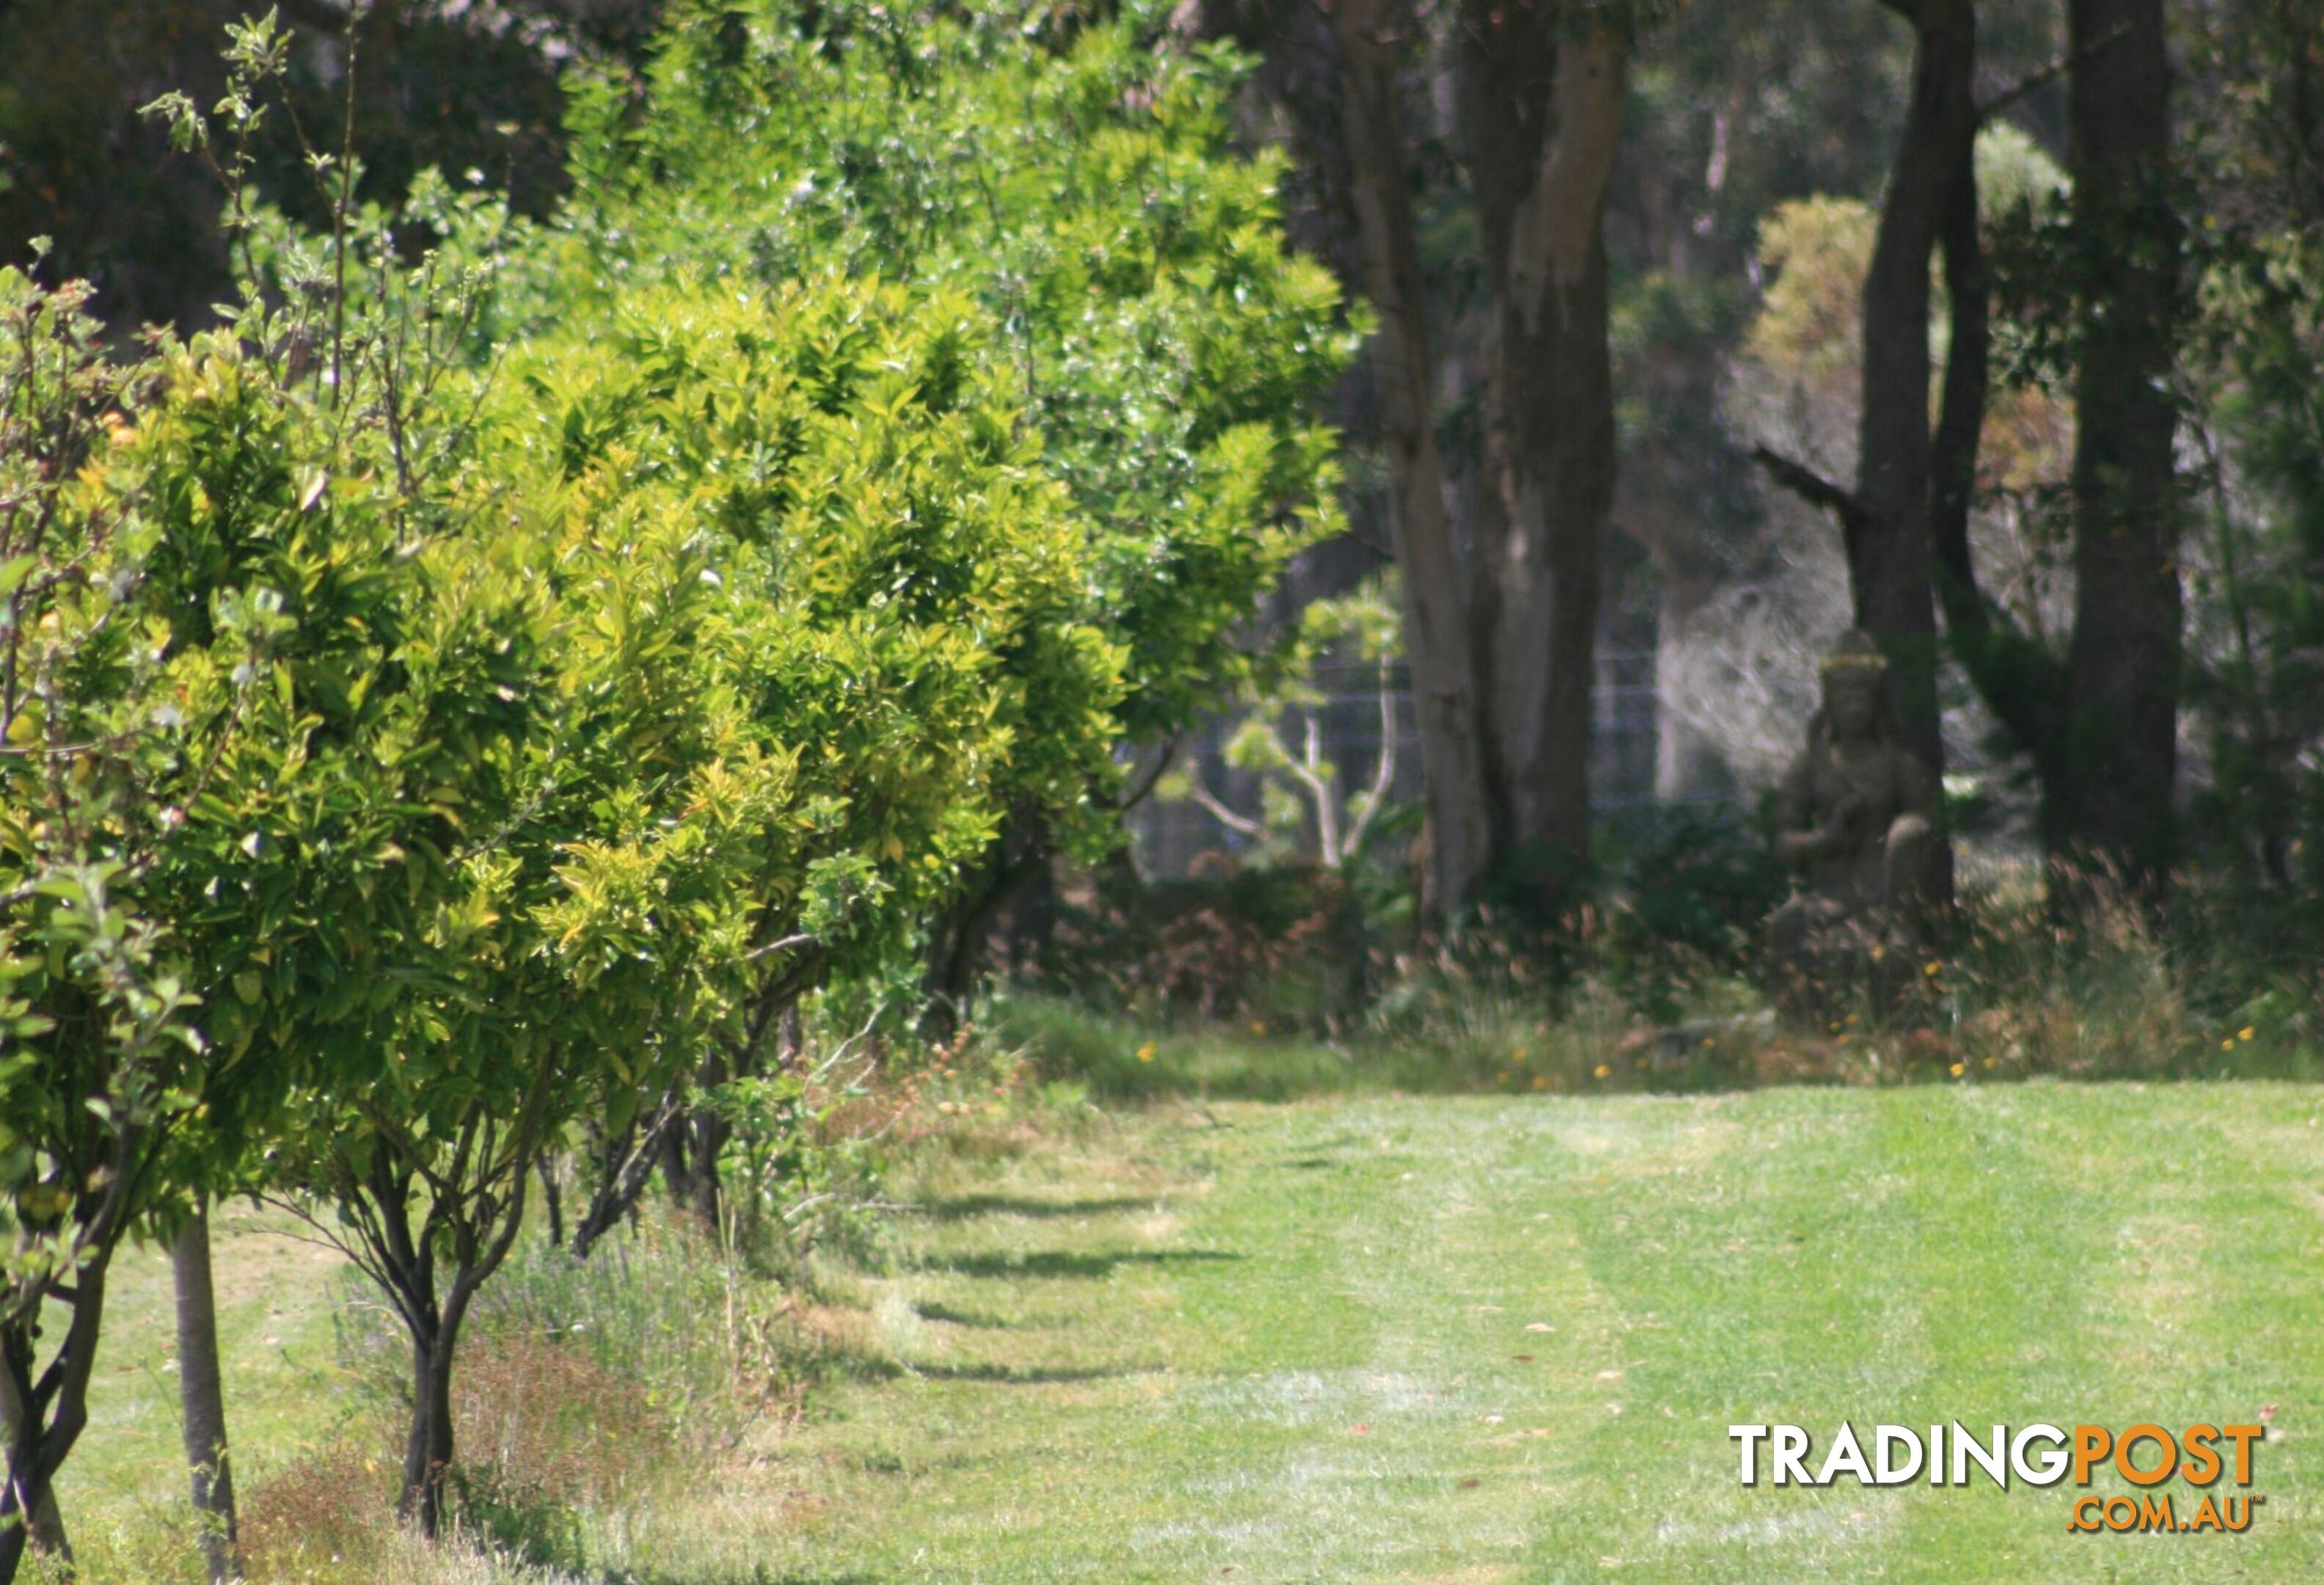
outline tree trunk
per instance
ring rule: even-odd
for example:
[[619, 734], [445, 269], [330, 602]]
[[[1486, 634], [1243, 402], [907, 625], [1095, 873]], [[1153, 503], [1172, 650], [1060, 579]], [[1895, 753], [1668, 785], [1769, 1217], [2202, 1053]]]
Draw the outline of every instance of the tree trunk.
[[[0, 1583], [15, 1580], [29, 1542], [31, 1551], [42, 1556], [60, 1559], [69, 1571], [72, 1555], [51, 1482], [18, 1475], [38, 1469], [41, 1446], [38, 1425], [18, 1411], [17, 1404], [31, 1402], [30, 1364], [20, 1376], [11, 1363], [5, 1389], [0, 1389], [0, 1422], [5, 1427], [8, 1489], [0, 1501]], [[30, 1489], [32, 1523], [28, 1529], [17, 1521]]]
[[969, 885], [938, 920], [932, 934], [925, 987], [928, 1001], [922, 1021], [922, 1033], [932, 1041], [948, 1040], [961, 1026], [982, 972], [991, 936], [1005, 911], [1031, 878], [1046, 870], [1051, 848], [1039, 814], [1021, 808], [1011, 813]]
[[1471, 610], [1498, 857], [1536, 878], [1535, 904], [1550, 916], [1564, 904], [1570, 878], [1588, 862], [1590, 822], [1588, 767], [1603, 552], [1614, 484], [1615, 441], [1608, 328], [1608, 265], [1600, 223], [1620, 132], [1628, 44], [1610, 28], [1582, 32], [1562, 5], [1523, 8], [1471, 0], [1464, 10], [1462, 99], [1469, 165], [1478, 206], [1495, 320], [1484, 460], [1488, 509], [1479, 514]]
[[1371, 349], [1390, 476], [1391, 519], [1404, 597], [1404, 635], [1421, 736], [1430, 857], [1428, 905], [1439, 917], [1455, 918], [1475, 899], [1485, 877], [1492, 844], [1477, 693], [1467, 646], [1467, 625], [1433, 417], [1431, 358], [1418, 254], [1409, 196], [1398, 67], [1416, 34], [1406, 0], [1343, 0], [1333, 18], [1342, 62], [1342, 109], [1366, 289], [1379, 319]]
[[431, 1540], [438, 1536], [443, 1517], [443, 1484], [455, 1451], [450, 1393], [452, 1359], [457, 1325], [447, 1319], [413, 1330], [413, 1388], [398, 1516]]
[[42, 1330], [38, 1312], [0, 1330], [0, 1427], [5, 1432], [6, 1488], [0, 1495], [0, 1585], [10, 1585], [20, 1569], [28, 1546], [60, 1562], [69, 1575], [73, 1559], [54, 1496], [53, 1480], [87, 1423], [87, 1395], [100, 1331], [111, 1250], [109, 1247], [82, 1267], [69, 1292], [70, 1319], [51, 1365], [39, 1374], [45, 1396], [35, 1386], [36, 1342]]
[[706, 1108], [696, 1108], [688, 1120], [689, 1150], [694, 1164], [689, 1188], [689, 1209], [706, 1232], [715, 1238], [721, 1232], [722, 1191], [718, 1159], [732, 1135], [732, 1126], [723, 1117]]
[[[1858, 496], [1868, 515], [1847, 546], [1858, 624], [1874, 635], [1889, 660], [1893, 695], [1910, 746], [1935, 777], [1944, 765], [1936, 681], [1938, 646], [1933, 598], [1932, 498], [1938, 488], [1965, 485], [1958, 477], [1936, 477], [1930, 422], [1930, 266], [1950, 209], [1964, 200], [1974, 217], [1974, 142], [1979, 116], [1973, 92], [1978, 23], [1972, 0], [1883, 0], [1916, 29], [1914, 83], [1903, 139], [1883, 205], [1874, 255], [1864, 290]], [[1961, 459], [1956, 451], [1948, 457], [1948, 474], [1956, 473]], [[1974, 468], [1974, 433], [1967, 462]]]
[[[672, 1130], [673, 1147], [665, 1167], [671, 1192], [678, 1204], [696, 1217], [706, 1231], [715, 1237], [720, 1227], [720, 1189], [718, 1159], [731, 1134], [731, 1126], [708, 1107], [698, 1103], [692, 1105]], [[695, 1076], [695, 1092], [701, 1095], [734, 1077], [734, 1068], [726, 1052], [716, 1049], [705, 1057]]]
[[2164, 181], [2169, 165], [2169, 75], [2163, 0], [2069, 0], [2070, 42], [2078, 58], [2069, 97], [2072, 218], [2082, 256], [2107, 261], [2084, 284], [2075, 394], [2078, 428], [2070, 485], [2075, 515], [2076, 621], [2069, 657], [2068, 774], [2045, 834], [2053, 858], [2085, 851], [2141, 882], [2159, 881], [2172, 857], [2182, 613], [2177, 555], [2180, 521], [2172, 455], [2176, 414], [2168, 383], [2174, 357], [2180, 237]]
[[2059, 656], [1984, 597], [1969, 542], [1976, 466], [1989, 385], [1990, 286], [1985, 271], [1973, 165], [1948, 204], [1941, 236], [1950, 322], [1941, 404], [1932, 464], [1932, 548], [1936, 565], [1936, 584], [1950, 649], [1987, 705], [2033, 760], [2045, 811], [2067, 772], [2062, 756], [2066, 679]]
[[200, 1539], [208, 1577], [217, 1585], [239, 1577], [236, 1518], [222, 1386], [207, 1205], [198, 1202], [172, 1241], [182, 1434], [191, 1484], [191, 1502], [200, 1526]]
[[552, 1246], [562, 1247], [566, 1243], [566, 1231], [558, 1163], [545, 1153], [535, 1163], [535, 1172], [541, 1190], [544, 1210], [548, 1219], [549, 1241]]

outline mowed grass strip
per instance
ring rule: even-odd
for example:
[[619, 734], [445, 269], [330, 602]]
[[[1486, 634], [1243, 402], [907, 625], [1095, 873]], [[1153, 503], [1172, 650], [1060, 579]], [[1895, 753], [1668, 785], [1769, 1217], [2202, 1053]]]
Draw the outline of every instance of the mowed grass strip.
[[[2324, 1414], [2324, 1132], [2319, 1092], [2291, 1086], [2083, 1087], [2036, 1084], [1572, 1101], [1384, 1098], [1213, 1109], [1134, 1125], [1121, 1145], [1141, 1173], [1139, 1210], [932, 1221], [914, 1232], [918, 1267], [892, 1278], [890, 1301], [991, 1323], [925, 1326], [917, 1340], [928, 1376], [857, 1387], [778, 1457], [817, 1499], [782, 1561], [803, 1578], [1268, 1580], [2307, 1579], [2324, 1577], [2307, 1432]], [[2255, 1490], [2267, 1497], [2250, 1534], [2144, 1538], [2068, 1534], [2066, 1489], [1741, 1488], [1729, 1423], [1876, 1423], [2253, 1420], [2273, 1405]], [[1100, 1206], [1119, 1191], [1102, 1149], [1012, 1163], [1007, 1178], [1064, 1202]], [[1105, 1372], [1045, 1381], [1041, 1362], [1102, 1358]]]
[[[1585, 1100], [1393, 1097], [1154, 1108], [1076, 1129], [1017, 1158], [924, 1158], [889, 1272], [853, 1277], [873, 1349], [900, 1368], [820, 1390], [803, 1424], [768, 1428], [726, 1461], [682, 1471], [646, 1506], [592, 1521], [590, 1562], [668, 1585], [733, 1581], [945, 1580], [2190, 1580], [2324, 1579], [2324, 1091], [2290, 1085], [2073, 1086], [2034, 1083]], [[1799, 1423], [1825, 1441], [1839, 1423], [2062, 1423], [2253, 1420], [2266, 1414], [2259, 1521], [2243, 1536], [2069, 1534], [2070, 1489], [1741, 1488], [1730, 1422]], [[166, 1416], [140, 1413], [90, 1432], [154, 1445], [106, 1455], [107, 1471], [169, 1468]]]

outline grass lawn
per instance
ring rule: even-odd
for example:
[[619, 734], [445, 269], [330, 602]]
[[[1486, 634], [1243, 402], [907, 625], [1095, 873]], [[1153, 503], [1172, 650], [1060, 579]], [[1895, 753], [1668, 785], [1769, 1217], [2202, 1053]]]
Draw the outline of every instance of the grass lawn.
[[[908, 1368], [824, 1389], [801, 1425], [766, 1431], [722, 1468], [687, 1470], [659, 1503], [594, 1524], [592, 1562], [655, 1582], [901, 1580], [2324, 1580], [2324, 1090], [2284, 1085], [2073, 1086], [2042, 1083], [1593, 1099], [1377, 1097], [1157, 1108], [1093, 1120], [1052, 1145], [1012, 1159], [929, 1159], [890, 1271], [859, 1282], [877, 1348]], [[1824, 1435], [1840, 1423], [2107, 1423], [2254, 1421], [2273, 1405], [2251, 1491], [2266, 1498], [2244, 1535], [2068, 1534], [2073, 1489], [1741, 1488], [1729, 1423], [1795, 1423]], [[168, 1479], [174, 1426], [153, 1402], [159, 1377], [125, 1367], [167, 1331], [166, 1288], [136, 1282], [67, 1507], [82, 1524]], [[229, 1377], [248, 1458], [326, 1415], [328, 1326], [297, 1308], [324, 1285], [293, 1256], [265, 1268], [309, 1358]]]

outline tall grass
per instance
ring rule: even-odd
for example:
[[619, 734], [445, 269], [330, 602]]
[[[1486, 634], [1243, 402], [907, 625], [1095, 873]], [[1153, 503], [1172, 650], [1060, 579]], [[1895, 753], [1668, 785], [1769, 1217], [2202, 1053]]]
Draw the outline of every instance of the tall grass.
[[1390, 959], [1362, 1016], [1333, 1039], [1318, 1037], [1312, 1024], [1255, 1013], [1162, 1024], [1122, 1015], [1096, 999], [1014, 990], [994, 996], [985, 1019], [1046, 1078], [1120, 1101], [1174, 1096], [1280, 1099], [1338, 1089], [1591, 1093], [1630, 1088], [1699, 1089], [1778, 1082], [1897, 1083], [2052, 1076], [2080, 1080], [2324, 1075], [2324, 962], [2286, 951], [2247, 903], [2185, 882], [2167, 914], [2108, 875], [2071, 875], [2053, 899], [2034, 866], [1998, 868], [1964, 889], [1949, 937], [1904, 969], [1904, 992], [1844, 996], [1817, 1022], [1782, 1021], [1735, 954], [1648, 947], [1628, 913], [1584, 914], [1554, 937], [1528, 940], [1477, 930], [1450, 942], [1425, 942]]

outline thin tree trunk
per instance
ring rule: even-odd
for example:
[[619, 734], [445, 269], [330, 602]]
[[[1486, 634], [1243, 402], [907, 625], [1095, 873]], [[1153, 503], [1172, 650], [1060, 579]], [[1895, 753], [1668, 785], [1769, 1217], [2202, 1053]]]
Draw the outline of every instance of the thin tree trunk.
[[1421, 735], [1430, 855], [1429, 906], [1439, 917], [1455, 918], [1476, 898], [1486, 875], [1492, 846], [1478, 702], [1431, 400], [1432, 364], [1406, 166], [1398, 64], [1416, 36], [1406, 0], [1343, 0], [1333, 16], [1342, 61], [1342, 106], [1366, 288], [1379, 319], [1371, 348], [1390, 476], [1391, 514], [1404, 598], [1405, 640]]
[[16, 1473], [38, 1467], [40, 1445], [39, 1429], [19, 1407], [32, 1400], [29, 1362], [21, 1376], [11, 1362], [0, 1382], [0, 1425], [5, 1431], [8, 1486], [5, 1496], [0, 1496], [0, 1583], [14, 1580], [27, 1548], [39, 1555], [60, 1559], [69, 1570], [72, 1554], [51, 1483], [39, 1482], [32, 1499], [32, 1519], [29, 1531], [16, 1520], [23, 1510], [23, 1495], [33, 1483]]
[[191, 1503], [201, 1528], [200, 1540], [209, 1580], [216, 1585], [239, 1577], [236, 1517], [222, 1386], [207, 1204], [198, 1201], [172, 1240], [181, 1425], [191, 1485]]
[[689, 1186], [688, 1208], [706, 1232], [715, 1237], [720, 1233], [722, 1194], [718, 1159], [732, 1134], [732, 1126], [723, 1117], [706, 1108], [697, 1108], [687, 1121], [689, 1152], [694, 1163]]
[[1616, 458], [1602, 213], [1619, 139], [1628, 43], [1609, 27], [1582, 31], [1564, 5], [1517, 7], [1471, 0], [1464, 10], [1462, 105], [1495, 315], [1484, 460], [1489, 509], [1480, 513], [1472, 585], [1483, 596], [1471, 614], [1483, 673], [1476, 680], [1493, 775], [1499, 855], [1533, 873], [1542, 912], [1554, 913], [1590, 852], [1589, 762], [1599, 602]]
[[2170, 81], [2163, 0], [2069, 0], [2071, 46], [2078, 57], [2068, 96], [2072, 216], [2083, 255], [2107, 260], [2085, 284], [2075, 389], [2077, 423], [2071, 487], [2075, 514], [2076, 621], [2069, 657], [2069, 775], [2046, 836], [2053, 858], [2086, 850], [2142, 881], [2158, 881], [2171, 861], [2182, 624], [2178, 546], [2181, 516], [2172, 462], [2176, 412], [2168, 385], [2174, 357], [2180, 237], [2167, 192]]
[[1990, 286], [1984, 270], [1973, 165], [1948, 204], [1941, 237], [1950, 323], [1940, 418], [1932, 465], [1932, 548], [1937, 569], [1936, 585], [1951, 650], [1988, 707], [2033, 760], [2045, 809], [2068, 770], [2062, 759], [2066, 675], [2060, 657], [1988, 600], [1980, 589], [1969, 540], [1977, 459], [1989, 385]]
[[922, 1020], [922, 1033], [934, 1041], [948, 1040], [963, 1022], [983, 968], [987, 947], [997, 922], [1030, 879], [1046, 870], [1049, 856], [1048, 839], [1038, 813], [1019, 809], [1009, 817], [968, 889], [944, 913], [932, 934], [927, 978], [927, 1006]]
[[535, 1163], [535, 1171], [540, 1188], [549, 1226], [549, 1237], [551, 1246], [562, 1247], [567, 1241], [558, 1163], [549, 1154], [544, 1153]]
[[6, 1436], [6, 1488], [0, 1495], [0, 1585], [14, 1580], [28, 1546], [59, 1561], [69, 1576], [73, 1559], [53, 1492], [53, 1479], [88, 1423], [87, 1396], [102, 1322], [110, 1248], [83, 1266], [69, 1292], [70, 1318], [51, 1366], [41, 1374], [45, 1397], [35, 1389], [33, 1370], [40, 1327], [38, 1314], [0, 1330], [0, 1425]]

